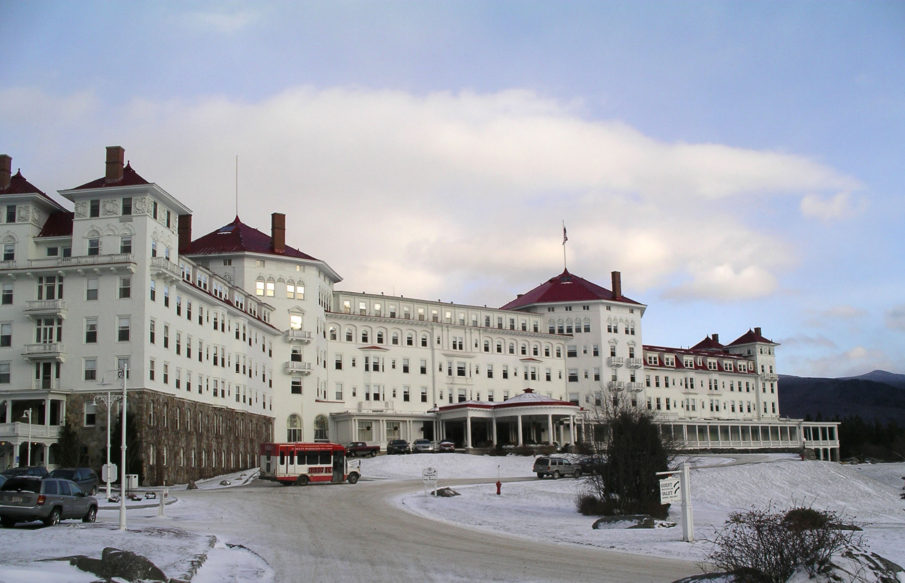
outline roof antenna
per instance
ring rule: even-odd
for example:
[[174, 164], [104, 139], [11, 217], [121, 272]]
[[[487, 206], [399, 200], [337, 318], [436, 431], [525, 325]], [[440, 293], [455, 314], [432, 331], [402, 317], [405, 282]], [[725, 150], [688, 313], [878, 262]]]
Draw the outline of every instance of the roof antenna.
[[563, 219], [563, 243], [562, 241], [563, 249], [563, 255], [564, 271], [567, 271], [566, 244], [568, 240], [566, 228]]
[[236, 154], [235, 159], [235, 203], [236, 217], [240, 216], [239, 215], [239, 205], [238, 182], [238, 154]]

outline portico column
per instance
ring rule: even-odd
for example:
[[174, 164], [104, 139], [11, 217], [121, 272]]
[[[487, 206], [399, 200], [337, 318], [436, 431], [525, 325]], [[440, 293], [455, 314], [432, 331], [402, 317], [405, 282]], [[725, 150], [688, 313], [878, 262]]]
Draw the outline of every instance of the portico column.
[[473, 448], [472, 441], [472, 437], [471, 418], [467, 410], [466, 412], [466, 448], [469, 449]]
[[570, 445], [575, 445], [575, 422], [574, 415], [570, 415], [569, 418], [570, 440]]
[[522, 417], [520, 413], [518, 416], [517, 414], [517, 418], [518, 438], [517, 443], [520, 447], [524, 444], [523, 437]]
[[495, 447], [498, 443], [498, 439], [496, 419], [495, 417], [491, 417], [492, 431], [492, 442]]
[[548, 444], [552, 445], [554, 441], [552, 414], [548, 414]]

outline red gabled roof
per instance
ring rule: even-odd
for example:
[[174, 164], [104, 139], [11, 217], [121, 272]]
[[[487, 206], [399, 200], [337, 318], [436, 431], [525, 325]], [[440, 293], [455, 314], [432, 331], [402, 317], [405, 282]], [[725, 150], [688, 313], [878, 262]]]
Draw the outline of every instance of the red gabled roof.
[[93, 189], [109, 187], [118, 187], [150, 184], [150, 183], [132, 169], [129, 162], [123, 169], [123, 175], [122, 179], [116, 182], [108, 182], [105, 176], [77, 187], [71, 190]]
[[38, 194], [48, 196], [43, 192], [29, 182], [22, 176], [21, 171], [17, 171], [16, 174], [10, 177], [10, 183], [8, 187], [4, 189], [0, 189], [0, 195], [5, 194]]
[[279, 255], [315, 261], [320, 261], [313, 257], [287, 245], [282, 253], [276, 253], [273, 249], [273, 245], [271, 236], [244, 224], [237, 216], [234, 221], [218, 229], [191, 242], [189, 248], [181, 253], [188, 255], [204, 255], [246, 252]]
[[516, 310], [529, 305], [544, 303], [555, 303], [599, 300], [614, 301], [640, 305], [639, 303], [624, 296], [616, 297], [613, 292], [564, 270], [561, 274], [550, 279], [527, 293], [519, 295], [516, 299], [501, 307], [504, 310]]
[[74, 213], [69, 211], [59, 211], [51, 214], [43, 226], [41, 231], [38, 237], [45, 237], [68, 236], [72, 234], [73, 219]]
[[724, 345], [715, 340], [710, 336], [708, 336], [699, 343], [692, 347], [693, 350], [699, 350], [722, 351], [725, 349]]
[[777, 344], [776, 343], [762, 336], [758, 327], [757, 329], [748, 331], [730, 344], [728, 346], [743, 345], [759, 342], [760, 343]]

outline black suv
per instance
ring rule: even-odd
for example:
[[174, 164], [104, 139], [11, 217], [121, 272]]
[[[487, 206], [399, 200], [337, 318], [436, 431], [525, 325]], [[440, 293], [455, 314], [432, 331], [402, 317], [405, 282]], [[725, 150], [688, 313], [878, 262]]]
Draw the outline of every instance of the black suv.
[[410, 444], [405, 440], [399, 439], [395, 439], [388, 442], [386, 447], [386, 451], [387, 455], [394, 454], [404, 454], [411, 453]]

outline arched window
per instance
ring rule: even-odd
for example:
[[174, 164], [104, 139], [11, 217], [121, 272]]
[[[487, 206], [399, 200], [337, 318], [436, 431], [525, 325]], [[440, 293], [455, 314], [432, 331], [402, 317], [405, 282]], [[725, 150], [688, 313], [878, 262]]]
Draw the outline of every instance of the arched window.
[[350, 327], [346, 329], [345, 336], [345, 340], [348, 342], [352, 342], [354, 337], [354, 330]]
[[319, 415], [315, 417], [314, 424], [315, 436], [314, 434], [315, 441], [328, 441], [328, 421], [326, 415]]
[[302, 441], [302, 424], [300, 416], [296, 414], [291, 414], [287, 420], [287, 442], [298, 442]]
[[337, 340], [337, 330], [335, 326], [330, 326], [329, 331], [329, 339], [333, 341]]

